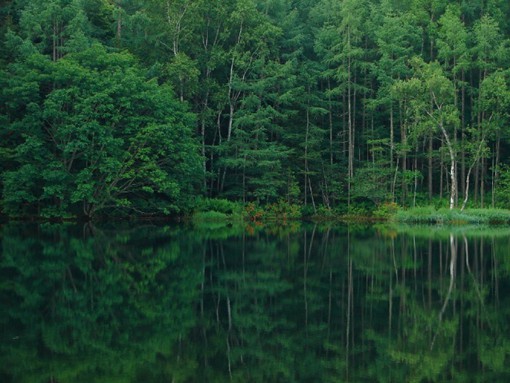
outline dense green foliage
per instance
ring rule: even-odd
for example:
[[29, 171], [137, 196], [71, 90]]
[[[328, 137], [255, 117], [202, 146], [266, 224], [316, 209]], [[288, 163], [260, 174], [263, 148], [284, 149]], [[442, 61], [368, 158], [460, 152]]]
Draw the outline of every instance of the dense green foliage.
[[84, 215], [91, 216], [107, 208], [123, 207], [150, 212], [157, 209], [163, 200], [162, 208], [167, 211], [177, 211], [181, 193], [190, 192], [193, 178], [199, 169], [199, 156], [194, 154], [196, 146], [192, 142], [190, 128], [194, 119], [185, 113], [182, 106], [172, 98], [172, 93], [167, 87], [159, 86], [153, 81], [147, 81], [128, 55], [109, 54], [99, 45], [68, 56], [54, 63], [37, 54], [26, 57], [22, 63], [10, 66], [7, 71], [6, 108], [10, 118], [10, 128], [19, 139], [12, 158], [17, 165], [4, 173], [4, 203], [7, 211], [25, 215], [34, 208], [44, 215], [62, 215], [76, 210], [75, 205], [82, 207]]
[[237, 225], [205, 230], [171, 226], [83, 225], [55, 224], [34, 225], [12, 223], [0, 227], [0, 329], [0, 379], [4, 383], [75, 382], [336, 382], [340, 381], [367, 382], [506, 382], [510, 377], [510, 325], [508, 320], [510, 269], [508, 251], [510, 228], [406, 227], [319, 226], [251, 228]]
[[413, 0], [404, 2], [393, 0], [227, 0], [123, 1], [101, 0], [8, 0], [0, 2], [0, 169], [1, 209], [6, 215], [93, 216], [108, 212], [173, 213], [193, 210], [195, 197], [218, 198], [241, 202], [302, 204], [305, 216], [327, 212], [351, 213], [392, 201], [404, 206], [418, 206], [439, 200], [447, 207], [510, 207], [508, 197], [510, 74], [510, 4], [503, 0]]

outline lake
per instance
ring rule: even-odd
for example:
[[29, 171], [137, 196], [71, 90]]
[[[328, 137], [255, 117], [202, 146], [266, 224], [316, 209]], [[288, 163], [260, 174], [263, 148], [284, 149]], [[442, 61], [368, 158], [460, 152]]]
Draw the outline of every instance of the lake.
[[31, 224], [11, 223], [0, 226], [0, 382], [33, 382], [369, 382], [510, 381], [510, 228], [311, 224], [295, 223], [280, 226], [203, 224], [199, 226], [146, 224]]

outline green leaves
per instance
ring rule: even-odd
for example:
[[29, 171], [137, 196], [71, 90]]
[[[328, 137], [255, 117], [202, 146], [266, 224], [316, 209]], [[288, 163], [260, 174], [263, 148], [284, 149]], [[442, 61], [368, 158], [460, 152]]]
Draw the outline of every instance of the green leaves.
[[[165, 209], [170, 212], [175, 209], [175, 202], [181, 198], [181, 191], [192, 189], [198, 164], [198, 155], [191, 137], [192, 120], [181, 105], [174, 100], [170, 90], [146, 79], [128, 54], [108, 54], [102, 46], [97, 45], [82, 53], [69, 55], [55, 63], [48, 62], [45, 75], [31, 62], [24, 64], [28, 73], [33, 73], [32, 85], [40, 88], [41, 99], [28, 105], [26, 111], [11, 122], [12, 127], [22, 120], [25, 132], [17, 151], [18, 166], [7, 174], [4, 194], [7, 212], [19, 214], [19, 202], [32, 204], [36, 201], [45, 209], [57, 204], [61, 212], [80, 214], [81, 206], [86, 205], [86, 215], [93, 215], [105, 209], [128, 206], [149, 213]], [[33, 187], [15, 198], [18, 178], [27, 183], [27, 175], [33, 175], [33, 171], [40, 175], [34, 178]], [[15, 67], [11, 69], [13, 83], [25, 84], [25, 78]], [[160, 206], [150, 200], [157, 191], [164, 194], [166, 201]], [[135, 201], [135, 196], [147, 198], [142, 207]], [[10, 90], [14, 107], [20, 101]], [[21, 210], [31, 211], [28, 207]]]
[[[474, 137], [486, 139], [487, 153], [473, 171], [480, 183], [475, 194], [497, 185], [497, 172], [493, 170], [490, 183], [486, 176], [491, 160], [507, 162], [507, 72], [510, 56], [507, 15], [510, 8], [503, 0], [448, 2], [441, 0], [388, 0], [338, 1], [244, 0], [212, 1], [200, 0], [149, 1], [69, 0], [7, 1], [0, 9], [0, 63], [4, 72], [0, 75], [0, 123], [7, 128], [0, 134], [3, 155], [8, 157], [1, 173], [14, 170], [13, 160], [35, 152], [29, 163], [57, 161], [70, 180], [80, 173], [94, 188], [77, 185], [70, 191], [58, 190], [55, 165], [46, 177], [40, 168], [36, 173], [53, 182], [55, 187], [38, 181], [34, 197], [42, 207], [57, 196], [77, 202], [78, 195], [89, 195], [89, 200], [110, 205], [127, 186], [129, 197], [118, 197], [124, 206], [135, 196], [140, 202], [147, 197], [176, 198], [190, 185], [174, 174], [197, 172], [193, 179], [201, 179], [201, 194], [238, 199], [277, 199], [285, 193], [282, 178], [296, 183], [302, 203], [314, 200], [328, 207], [350, 201], [351, 185], [358, 170], [371, 169], [375, 155], [369, 142], [387, 139], [389, 150], [377, 158], [385, 172], [396, 172], [390, 198], [409, 203], [409, 187], [395, 184], [408, 171], [423, 173], [423, 182], [414, 183], [415, 193], [443, 195], [446, 183], [440, 182], [445, 160], [446, 135], [432, 134], [444, 127], [459, 160], [464, 179]], [[179, 141], [185, 151], [200, 149], [202, 157], [189, 162], [177, 149], [168, 153], [164, 146], [173, 146], [175, 139], [162, 144], [167, 136], [182, 137], [163, 127], [167, 122], [187, 131], [184, 136], [199, 136], [201, 147]], [[172, 94], [189, 107], [196, 119], [166, 97]], [[160, 167], [181, 167], [168, 178]], [[99, 200], [92, 190], [101, 190], [105, 198]], [[175, 156], [174, 160], [157, 160], [163, 156]]]

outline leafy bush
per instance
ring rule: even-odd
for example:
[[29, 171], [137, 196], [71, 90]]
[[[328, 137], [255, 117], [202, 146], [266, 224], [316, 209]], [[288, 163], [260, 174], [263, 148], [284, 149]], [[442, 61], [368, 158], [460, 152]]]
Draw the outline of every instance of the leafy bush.
[[376, 210], [373, 212], [373, 216], [377, 218], [388, 218], [396, 214], [399, 209], [399, 205], [394, 202], [387, 202], [378, 206]]
[[210, 211], [206, 212], [198, 212], [194, 213], [193, 218], [194, 221], [223, 221], [228, 220], [229, 216], [223, 213], [214, 211]]
[[245, 213], [244, 215], [243, 205], [238, 202], [234, 202], [224, 199], [211, 199], [199, 198], [195, 202], [193, 217], [193, 222], [202, 221], [230, 221], [234, 220], [239, 221], [243, 220]]
[[230, 201], [226, 199], [206, 198], [200, 198], [196, 200], [196, 201], [194, 210], [198, 212], [207, 212], [211, 211], [220, 212], [226, 214], [232, 214], [240, 212], [242, 209], [242, 205], [238, 202]]
[[332, 218], [336, 216], [335, 212], [334, 210], [323, 205], [321, 205], [317, 208], [317, 212], [316, 215], [323, 218]]
[[246, 205], [245, 210], [246, 215], [250, 221], [259, 221], [263, 218], [264, 214], [263, 210], [259, 205], [252, 202], [251, 202]]
[[284, 220], [291, 219], [297, 219], [301, 218], [302, 214], [300, 205], [295, 204], [291, 204], [284, 200], [281, 200], [276, 203], [268, 205], [265, 209], [265, 215], [270, 219]]
[[308, 204], [310, 205], [302, 206], [301, 209], [301, 213], [303, 217], [312, 217], [315, 213], [315, 211], [312, 205]]
[[279, 220], [298, 219], [302, 217], [302, 213], [300, 205], [289, 203], [285, 200], [281, 200], [276, 203], [270, 204], [266, 206], [262, 207], [257, 204], [253, 203], [248, 203], [245, 208], [246, 214], [251, 221], [272, 220]]
[[510, 166], [500, 166], [498, 170], [499, 170], [499, 175], [498, 186], [496, 189], [496, 199], [498, 206], [505, 208], [510, 208]]
[[351, 217], [367, 217], [371, 215], [371, 209], [366, 205], [368, 204], [352, 204], [348, 209], [346, 216]]

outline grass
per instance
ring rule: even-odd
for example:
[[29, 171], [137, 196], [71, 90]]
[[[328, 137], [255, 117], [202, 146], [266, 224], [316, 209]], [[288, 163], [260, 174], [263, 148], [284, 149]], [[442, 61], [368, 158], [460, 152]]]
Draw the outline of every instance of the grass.
[[223, 199], [198, 199], [192, 216], [193, 223], [197, 224], [206, 223], [210, 224], [211, 223], [232, 222], [243, 221], [244, 217], [244, 208], [242, 204], [238, 202], [234, 202]]
[[467, 209], [462, 211], [455, 209], [442, 208], [436, 209], [430, 205], [425, 207], [418, 207], [407, 209], [400, 209], [393, 214], [390, 218], [391, 221], [407, 223], [451, 224], [506, 224], [510, 223], [510, 210], [489, 208], [485, 209]]
[[489, 208], [481, 209], [470, 208], [462, 211], [445, 207], [424, 206], [404, 209], [392, 202], [379, 205], [375, 211], [370, 211], [364, 206], [351, 206], [347, 214], [342, 214], [338, 211], [328, 209], [321, 207], [315, 212], [308, 211], [304, 207], [281, 200], [276, 203], [261, 206], [255, 203], [244, 204], [223, 199], [198, 199], [191, 218], [192, 222], [196, 225], [228, 224], [246, 221], [253, 222], [287, 222], [287, 220], [299, 220], [303, 218], [311, 219], [316, 222], [326, 221], [373, 222], [387, 221], [408, 224], [484, 225], [510, 224], [510, 210]]

